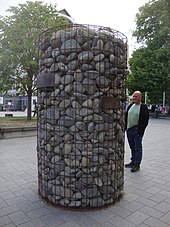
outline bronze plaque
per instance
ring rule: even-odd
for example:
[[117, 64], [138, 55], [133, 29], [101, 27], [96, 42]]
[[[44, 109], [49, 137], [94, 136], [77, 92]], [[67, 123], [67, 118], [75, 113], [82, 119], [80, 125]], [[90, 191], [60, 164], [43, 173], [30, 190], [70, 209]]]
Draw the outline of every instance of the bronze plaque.
[[54, 87], [55, 83], [55, 74], [53, 73], [41, 73], [43, 74], [39, 74], [37, 77], [37, 87], [40, 88]]
[[101, 107], [103, 110], [107, 110], [120, 108], [120, 102], [118, 98], [109, 96], [103, 96], [101, 100]]

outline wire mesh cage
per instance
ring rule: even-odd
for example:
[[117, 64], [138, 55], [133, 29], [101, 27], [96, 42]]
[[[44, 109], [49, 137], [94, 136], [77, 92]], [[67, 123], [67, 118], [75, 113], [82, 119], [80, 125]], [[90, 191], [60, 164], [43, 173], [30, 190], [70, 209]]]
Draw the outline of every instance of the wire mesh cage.
[[72, 24], [70, 25], [57, 27], [43, 32], [40, 36], [39, 41], [39, 71], [37, 79], [38, 91], [38, 127], [37, 148], [39, 192], [42, 197], [56, 205], [67, 207], [82, 208], [94, 208], [106, 206], [112, 204], [123, 196], [124, 174], [124, 122], [125, 100], [125, 83], [127, 72], [127, 38], [121, 33], [112, 29], [93, 25], [84, 25]]

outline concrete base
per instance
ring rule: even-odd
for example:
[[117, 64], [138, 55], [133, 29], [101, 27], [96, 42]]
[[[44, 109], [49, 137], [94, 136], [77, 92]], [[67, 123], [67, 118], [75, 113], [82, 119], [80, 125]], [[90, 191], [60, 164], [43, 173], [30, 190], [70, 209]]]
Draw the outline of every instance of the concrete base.
[[25, 137], [32, 136], [36, 136], [37, 134], [37, 127], [35, 126], [27, 126], [25, 127], [19, 126], [17, 127], [1, 127], [0, 130], [0, 139], [16, 138]]

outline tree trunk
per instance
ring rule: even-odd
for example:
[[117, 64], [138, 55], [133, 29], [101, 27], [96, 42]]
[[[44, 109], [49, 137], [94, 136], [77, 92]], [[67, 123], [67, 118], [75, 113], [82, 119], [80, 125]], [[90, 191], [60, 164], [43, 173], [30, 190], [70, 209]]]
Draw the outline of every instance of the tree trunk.
[[32, 89], [30, 88], [28, 88], [28, 94], [27, 92], [28, 98], [28, 102], [27, 115], [27, 120], [31, 120], [31, 119], [32, 113], [31, 115], [32, 111], [32, 107], [31, 103], [32, 99]]

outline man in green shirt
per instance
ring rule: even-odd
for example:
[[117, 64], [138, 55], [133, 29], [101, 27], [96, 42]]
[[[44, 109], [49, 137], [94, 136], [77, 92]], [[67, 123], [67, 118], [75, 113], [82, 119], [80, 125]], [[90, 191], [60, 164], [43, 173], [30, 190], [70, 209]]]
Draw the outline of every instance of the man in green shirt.
[[125, 117], [125, 127], [127, 131], [127, 137], [130, 149], [131, 149], [131, 161], [129, 164], [125, 164], [126, 169], [127, 168], [131, 168], [131, 172], [135, 172], [139, 170], [142, 159], [142, 139], [149, 120], [149, 112], [147, 106], [147, 105], [142, 103], [142, 93], [139, 91], [135, 91], [133, 94], [133, 103], [128, 106]]

